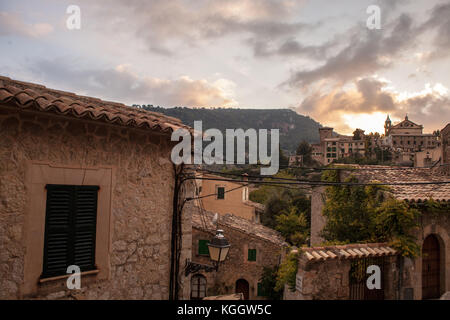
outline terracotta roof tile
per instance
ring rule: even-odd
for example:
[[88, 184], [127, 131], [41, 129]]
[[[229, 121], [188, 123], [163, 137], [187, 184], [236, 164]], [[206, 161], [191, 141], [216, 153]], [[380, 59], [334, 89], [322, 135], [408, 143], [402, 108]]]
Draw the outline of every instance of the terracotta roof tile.
[[185, 125], [178, 119], [171, 117], [165, 116], [159, 113], [139, 109], [119, 103], [104, 101], [97, 98], [82, 96], [71, 93], [47, 88], [41, 85], [13, 80], [6, 77], [0, 76], [0, 107], [3, 105], [13, 106], [19, 108], [66, 115], [84, 119], [89, 119], [122, 125], [126, 126], [148, 128], [154, 130], [170, 133], [179, 128], [184, 128], [192, 132], [192, 128]]
[[[345, 165], [342, 170], [345, 176], [353, 176], [357, 178], [359, 182], [378, 182], [382, 183], [405, 182], [435, 182], [450, 181], [450, 177], [444, 173], [440, 173], [430, 168], [419, 168], [405, 167], [400, 170], [382, 170], [385, 169], [391, 169], [393, 167], [369, 165]], [[396, 199], [418, 202], [422, 202], [428, 199], [432, 198], [437, 201], [450, 201], [450, 184], [445, 184], [435, 185], [432, 184], [428, 185], [393, 185], [389, 186], [390, 191]], [[347, 168], [365, 169], [363, 170], [344, 170]]]
[[[284, 239], [279, 232], [265, 226], [231, 214], [228, 214], [219, 216], [219, 226], [224, 225], [231, 228], [252, 236], [254, 236], [281, 246], [285, 246], [287, 245]], [[213, 223], [214, 213], [205, 210], [201, 210], [200, 208], [190, 204], [185, 210], [191, 210], [192, 214], [192, 227], [209, 232], [211, 232], [217, 228]]]
[[354, 244], [334, 246], [316, 247], [305, 247], [301, 248], [302, 256], [306, 258], [307, 261], [317, 261], [331, 259], [351, 259], [369, 257], [385, 256], [389, 256], [396, 255], [397, 251], [389, 247], [388, 247], [386, 243], [371, 243], [367, 244]]

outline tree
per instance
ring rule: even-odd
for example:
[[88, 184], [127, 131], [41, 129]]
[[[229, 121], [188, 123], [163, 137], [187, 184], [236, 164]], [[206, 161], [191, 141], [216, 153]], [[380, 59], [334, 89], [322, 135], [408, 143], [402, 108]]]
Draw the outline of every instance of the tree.
[[288, 213], [282, 213], [276, 217], [276, 224], [275, 229], [280, 232], [283, 237], [285, 237], [288, 242], [296, 246], [300, 246], [306, 243], [308, 235], [309, 224], [304, 213], [297, 214], [297, 207], [291, 207]]
[[312, 149], [311, 145], [307, 142], [303, 140], [304, 141], [301, 141], [296, 150], [296, 154], [298, 155], [302, 155], [303, 156], [303, 160], [305, 164], [311, 163], [312, 157]]
[[353, 133], [353, 140], [362, 140], [364, 136], [364, 130], [357, 128]]
[[296, 276], [298, 269], [298, 260], [299, 256], [298, 252], [292, 251], [280, 265], [277, 274], [275, 290], [279, 291], [283, 290], [285, 285], [287, 284], [290, 291], [295, 291], [296, 280]]
[[[331, 186], [326, 189], [326, 202], [322, 213], [328, 218], [321, 235], [329, 242], [349, 243], [368, 242], [383, 242], [387, 241], [404, 256], [415, 257], [419, 251], [412, 233], [418, 225], [418, 219], [420, 212], [403, 201], [396, 200], [389, 193], [389, 188], [382, 186], [347, 186]], [[327, 181], [337, 181], [337, 172], [325, 172], [322, 177]], [[345, 182], [359, 182], [355, 177], [348, 177]]]
[[285, 167], [289, 165], [289, 160], [286, 156], [282, 149], [281, 148], [280, 146], [279, 148], [279, 163], [280, 167]]
[[282, 300], [283, 290], [276, 290], [278, 269], [278, 266], [268, 267], [264, 266], [262, 274], [260, 280], [260, 289], [263, 295], [270, 300]]

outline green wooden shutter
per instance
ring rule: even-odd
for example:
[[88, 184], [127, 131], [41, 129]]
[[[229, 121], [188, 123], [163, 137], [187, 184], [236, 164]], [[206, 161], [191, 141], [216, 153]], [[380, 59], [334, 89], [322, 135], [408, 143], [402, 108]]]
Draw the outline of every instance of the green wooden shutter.
[[66, 272], [71, 253], [70, 246], [70, 238], [71, 232], [70, 228], [71, 222], [71, 214], [73, 206], [71, 189], [48, 184], [47, 189], [46, 220], [45, 231], [44, 259], [43, 264], [43, 276], [48, 277], [67, 273]]
[[97, 201], [98, 187], [93, 186], [49, 185], [46, 185], [47, 193], [46, 216], [43, 271], [42, 277], [48, 277], [66, 274], [68, 265], [78, 265], [82, 271], [91, 270], [95, 268], [95, 251], [96, 229]]
[[248, 249], [248, 261], [256, 261], [256, 249]]
[[207, 240], [199, 240], [198, 243], [198, 254], [201, 255], [209, 255], [209, 250], [208, 245], [209, 241]]
[[218, 187], [217, 190], [217, 199], [224, 199], [225, 195], [225, 188], [223, 187]]
[[95, 251], [96, 229], [97, 207], [97, 203], [98, 187], [92, 186], [77, 186], [75, 189], [75, 205], [76, 203], [74, 214], [74, 236], [73, 240], [74, 252], [73, 264], [79, 266], [82, 271], [92, 270], [95, 269]]

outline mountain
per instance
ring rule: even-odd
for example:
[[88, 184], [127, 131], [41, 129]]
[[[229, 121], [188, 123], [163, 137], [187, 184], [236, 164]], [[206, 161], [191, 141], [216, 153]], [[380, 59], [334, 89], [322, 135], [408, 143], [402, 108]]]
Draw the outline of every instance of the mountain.
[[299, 143], [303, 140], [305, 140], [311, 143], [319, 141], [318, 128], [322, 126], [310, 117], [301, 115], [289, 109], [243, 109], [221, 108], [209, 109], [211, 108], [196, 108], [178, 107], [170, 108], [154, 107], [150, 105], [140, 107], [150, 111], [162, 113], [166, 115], [178, 118], [185, 124], [193, 127], [194, 121], [202, 120], [203, 130], [211, 128], [217, 128], [223, 132], [227, 129], [232, 129], [241, 128], [245, 130], [249, 128], [260, 129], [280, 129], [280, 144], [282, 149], [290, 153], [294, 153]]

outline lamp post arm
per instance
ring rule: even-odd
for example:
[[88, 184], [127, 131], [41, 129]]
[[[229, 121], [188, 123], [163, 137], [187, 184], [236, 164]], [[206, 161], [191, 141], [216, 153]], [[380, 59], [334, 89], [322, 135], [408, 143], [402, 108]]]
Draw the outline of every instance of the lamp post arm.
[[202, 271], [208, 272], [217, 271], [218, 269], [218, 263], [214, 266], [197, 263], [193, 262], [186, 258], [185, 273], [186, 278], [189, 274], [199, 272], [197, 271], [204, 270]]

